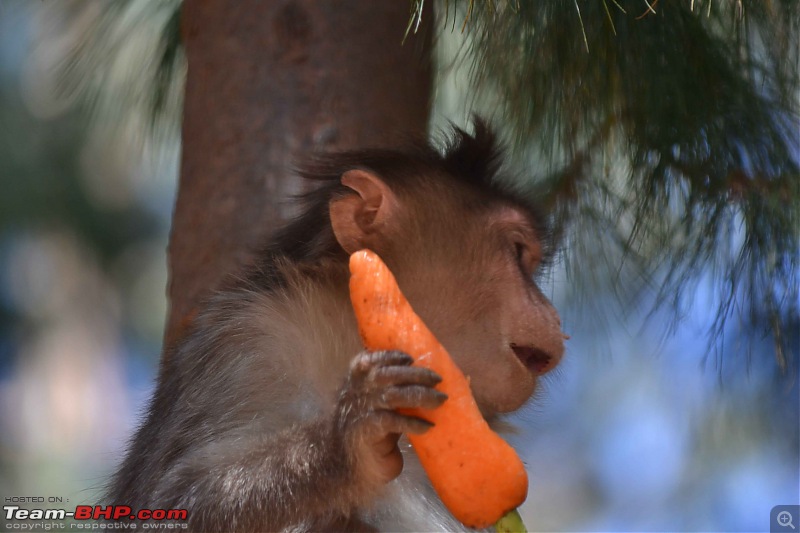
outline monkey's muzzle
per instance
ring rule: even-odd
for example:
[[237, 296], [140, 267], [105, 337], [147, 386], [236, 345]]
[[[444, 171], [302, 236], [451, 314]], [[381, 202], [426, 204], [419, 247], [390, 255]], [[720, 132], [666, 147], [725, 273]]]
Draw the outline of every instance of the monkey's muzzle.
[[525, 367], [535, 374], [540, 375], [545, 373], [552, 369], [555, 365], [554, 358], [539, 348], [526, 346], [520, 346], [512, 343], [510, 346], [515, 354]]

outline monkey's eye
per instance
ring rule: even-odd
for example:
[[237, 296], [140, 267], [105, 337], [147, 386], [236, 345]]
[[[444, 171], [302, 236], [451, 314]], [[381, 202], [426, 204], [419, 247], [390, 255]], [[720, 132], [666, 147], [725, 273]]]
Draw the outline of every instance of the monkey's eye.
[[514, 244], [515, 250], [515, 254], [517, 262], [521, 265], [523, 264], [524, 258], [525, 248], [523, 244], [519, 242], [515, 242]]
[[529, 277], [533, 274], [533, 270], [530, 259], [531, 259], [527, 246], [523, 243], [519, 241], [515, 241], [514, 244], [515, 258], [518, 266], [524, 277]]
[[524, 236], [512, 236], [511, 240], [513, 255], [515, 261], [523, 277], [527, 280], [533, 281], [533, 278], [539, 268], [541, 260], [541, 253], [537, 243]]

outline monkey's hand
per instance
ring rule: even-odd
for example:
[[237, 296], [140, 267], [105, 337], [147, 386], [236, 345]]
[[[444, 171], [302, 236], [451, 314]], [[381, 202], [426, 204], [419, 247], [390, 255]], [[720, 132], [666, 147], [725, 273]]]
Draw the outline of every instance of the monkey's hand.
[[350, 366], [348, 378], [340, 393], [334, 416], [336, 439], [349, 463], [357, 485], [379, 487], [397, 477], [402, 471], [403, 459], [397, 444], [401, 433], [421, 434], [428, 430], [433, 424], [420, 418], [399, 414], [396, 409], [421, 408], [431, 409], [440, 406], [448, 397], [433, 387], [441, 381], [441, 377], [429, 369], [412, 366], [413, 358], [403, 352], [393, 351], [372, 352], [363, 352], [354, 358]]

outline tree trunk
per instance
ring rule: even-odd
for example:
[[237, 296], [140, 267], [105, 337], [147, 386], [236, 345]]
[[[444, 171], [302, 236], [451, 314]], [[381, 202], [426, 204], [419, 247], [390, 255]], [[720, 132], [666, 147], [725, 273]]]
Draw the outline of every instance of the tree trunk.
[[289, 196], [302, 191], [304, 186], [290, 172], [291, 165], [313, 150], [387, 144], [398, 133], [424, 134], [427, 128], [431, 90], [430, 57], [430, 30], [424, 29], [401, 44], [410, 13], [408, 0], [351, 0], [347, 1], [291, 0], [185, 0], [182, 15], [182, 34], [188, 60], [188, 74], [184, 107], [182, 167], [169, 247], [170, 282], [168, 288], [170, 307], [165, 339], [167, 345], [180, 338], [201, 302], [225, 275], [249, 260], [249, 251], [291, 213], [285, 202]]

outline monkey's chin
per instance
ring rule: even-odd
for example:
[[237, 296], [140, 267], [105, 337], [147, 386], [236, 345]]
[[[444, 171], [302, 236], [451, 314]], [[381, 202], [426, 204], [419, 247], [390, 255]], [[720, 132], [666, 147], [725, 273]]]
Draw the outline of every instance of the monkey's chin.
[[476, 395], [476, 401], [483, 416], [488, 420], [498, 415], [511, 413], [519, 409], [528, 402], [533, 395], [536, 389], [537, 381], [534, 376], [526, 372], [527, 375], [521, 374], [522, 379], [517, 378], [504, 389], [502, 395], [493, 395], [489, 397], [480, 397]]

